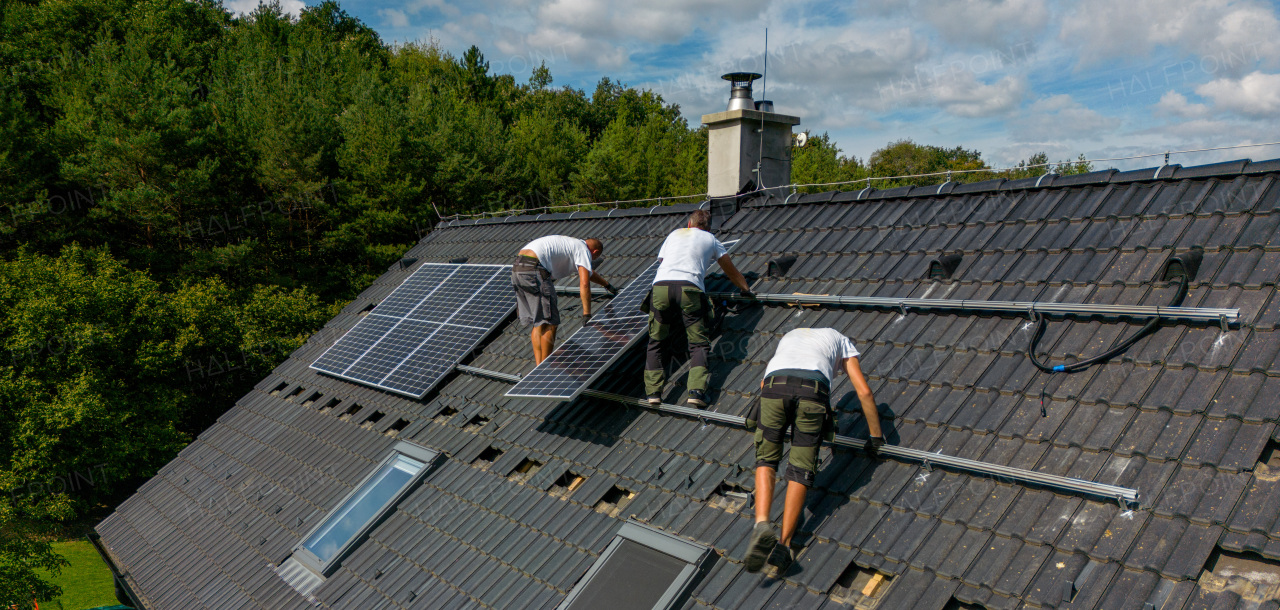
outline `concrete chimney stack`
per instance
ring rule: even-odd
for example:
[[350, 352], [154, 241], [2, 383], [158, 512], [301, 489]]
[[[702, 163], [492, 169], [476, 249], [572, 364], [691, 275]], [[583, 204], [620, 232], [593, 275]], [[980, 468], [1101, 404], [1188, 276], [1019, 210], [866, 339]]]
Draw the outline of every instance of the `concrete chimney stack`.
[[801, 123], [800, 117], [774, 113], [772, 103], [766, 100], [752, 101], [751, 83], [761, 75], [753, 73], [730, 73], [721, 77], [733, 83], [728, 110], [702, 116], [702, 122], [709, 128], [708, 173], [708, 193], [711, 198], [733, 196], [743, 191], [746, 187], [771, 189], [791, 183], [791, 161], [792, 127]]

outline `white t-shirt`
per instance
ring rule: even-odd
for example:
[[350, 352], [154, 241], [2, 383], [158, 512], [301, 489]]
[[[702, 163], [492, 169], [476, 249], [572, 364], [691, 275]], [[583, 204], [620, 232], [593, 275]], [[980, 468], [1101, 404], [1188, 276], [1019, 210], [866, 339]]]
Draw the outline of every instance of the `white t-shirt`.
[[829, 383], [834, 381], [833, 373], [845, 359], [859, 356], [859, 352], [849, 338], [830, 328], [798, 328], [785, 334], [779, 342], [774, 356], [768, 363], [765, 373], [766, 378], [771, 372], [787, 369], [796, 369], [816, 371], [824, 375]]
[[655, 282], [668, 281], [686, 281], [694, 284], [705, 291], [704, 280], [707, 269], [721, 257], [728, 253], [726, 247], [709, 232], [695, 228], [684, 228], [672, 232], [665, 240], [658, 255], [662, 261], [655, 277]]
[[557, 280], [571, 275], [576, 276], [577, 267], [583, 267], [590, 273], [592, 269], [591, 253], [584, 240], [558, 235], [540, 237], [521, 248], [533, 251], [539, 260], [540, 264], [549, 271], [553, 279]]

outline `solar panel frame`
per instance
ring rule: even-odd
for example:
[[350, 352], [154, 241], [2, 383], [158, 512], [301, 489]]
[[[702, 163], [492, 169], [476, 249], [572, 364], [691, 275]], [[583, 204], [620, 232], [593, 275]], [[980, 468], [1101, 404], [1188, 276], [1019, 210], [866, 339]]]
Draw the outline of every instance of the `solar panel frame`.
[[312, 369], [327, 375], [416, 399], [422, 399], [464, 358], [508, 318], [516, 308], [515, 295], [510, 283], [508, 265], [477, 264], [424, 263], [377, 306], [341, 337], [310, 365]]
[[[656, 261], [632, 281], [597, 314], [557, 348], [540, 364], [536, 366], [506, 393], [505, 397], [563, 401], [573, 401], [589, 387], [624, 354], [643, 337], [647, 337], [648, 315], [639, 309], [654, 281], [660, 262]], [[556, 381], [563, 380], [566, 370], [575, 370], [574, 365], [583, 361], [580, 357], [575, 361], [566, 355], [577, 346], [599, 344], [599, 335], [636, 328], [635, 333], [613, 351], [603, 356], [592, 357], [591, 361], [598, 364], [588, 375], [577, 374], [580, 380], [552, 387]], [[727, 250], [731, 251], [739, 240], [723, 242]], [[574, 389], [567, 393], [560, 389], [576, 383]], [[570, 358], [567, 364], [561, 363]]]

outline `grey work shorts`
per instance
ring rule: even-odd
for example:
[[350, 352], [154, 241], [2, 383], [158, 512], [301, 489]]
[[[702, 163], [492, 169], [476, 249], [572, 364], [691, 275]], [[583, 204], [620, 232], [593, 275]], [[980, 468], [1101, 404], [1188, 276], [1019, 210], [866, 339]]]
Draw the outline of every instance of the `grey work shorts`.
[[516, 296], [518, 316], [522, 326], [548, 324], [554, 326], [560, 325], [560, 317], [554, 283], [548, 271], [539, 265], [520, 259], [512, 266], [512, 281]]

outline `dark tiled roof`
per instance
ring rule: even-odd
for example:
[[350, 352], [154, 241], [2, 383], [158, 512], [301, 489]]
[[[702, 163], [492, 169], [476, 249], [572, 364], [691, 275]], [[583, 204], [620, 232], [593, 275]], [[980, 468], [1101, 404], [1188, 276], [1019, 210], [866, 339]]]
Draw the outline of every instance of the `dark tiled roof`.
[[[1025, 356], [1031, 330], [1025, 318], [764, 306], [728, 316], [712, 350], [713, 410], [743, 415], [777, 337], [793, 326], [831, 326], [855, 338], [893, 441], [903, 446], [1138, 489], [1142, 506], [1131, 512], [1109, 501], [828, 449], [803, 521], [798, 565], [782, 577], [745, 573], [740, 562], [752, 512], [721, 492], [753, 485], [751, 437], [741, 430], [586, 397], [566, 405], [503, 398], [507, 383], [457, 374], [424, 401], [413, 401], [313, 373], [308, 364], [409, 273], [396, 265], [99, 526], [104, 543], [155, 608], [311, 608], [272, 571], [299, 540], [401, 438], [445, 452], [447, 459], [314, 594], [326, 608], [555, 607], [629, 517], [714, 548], [719, 555], [685, 602], [691, 608], [847, 607], [828, 596], [851, 565], [894, 575], [878, 607], [937, 609], [956, 603], [989, 607], [1155, 608], [1246, 607], [1237, 593], [1200, 585], [1200, 573], [1216, 548], [1280, 557], [1280, 485], [1266, 468], [1254, 469], [1280, 421], [1280, 311], [1276, 287], [1280, 274], [1280, 164], [1239, 162], [1194, 168], [1171, 167], [1045, 179], [1040, 187], [1020, 181], [938, 186], [753, 199], [720, 223], [721, 238], [741, 238], [734, 260], [742, 271], [764, 276], [768, 260], [787, 254], [798, 259], [784, 278], [761, 278], [758, 292], [1167, 305], [1175, 288], [1154, 280], [1169, 255], [1202, 246], [1205, 257], [1184, 305], [1240, 308], [1240, 328], [1166, 326], [1108, 364], [1070, 375], [1040, 374]], [[550, 232], [598, 237], [608, 245], [605, 276], [628, 279], [648, 265], [665, 234], [683, 221], [684, 207], [620, 213], [599, 212], [454, 223], [442, 227], [405, 255], [423, 261], [506, 262], [522, 243]], [[1138, 325], [1117, 320], [1053, 321], [1040, 346], [1057, 365], [1102, 351]], [[509, 323], [469, 364], [503, 373], [522, 373], [532, 366], [526, 331]], [[633, 351], [597, 384], [602, 391], [641, 395], [641, 357]], [[844, 380], [837, 387], [840, 434], [866, 435], [857, 404]], [[929, 261], [944, 252], [964, 254], [952, 281], [925, 280]], [[575, 300], [563, 298], [565, 338], [579, 325]], [[532, 476], [515, 472], [527, 458], [543, 464]], [[572, 491], [563, 487], [566, 471], [586, 479]], [[611, 504], [620, 488], [635, 495], [625, 505]]]

